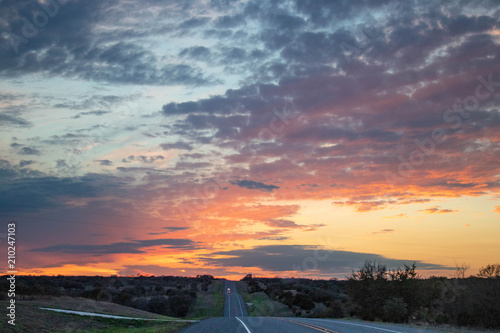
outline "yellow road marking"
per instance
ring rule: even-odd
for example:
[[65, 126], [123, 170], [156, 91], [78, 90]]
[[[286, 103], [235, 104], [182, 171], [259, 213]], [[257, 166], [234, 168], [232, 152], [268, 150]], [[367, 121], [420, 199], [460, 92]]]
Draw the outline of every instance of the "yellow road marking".
[[314, 329], [321, 332], [328, 333], [338, 333], [338, 332], [313, 324], [305, 323], [289, 319], [279, 318], [275, 318], [277, 319], [291, 322], [292, 323], [298, 324], [306, 327]]

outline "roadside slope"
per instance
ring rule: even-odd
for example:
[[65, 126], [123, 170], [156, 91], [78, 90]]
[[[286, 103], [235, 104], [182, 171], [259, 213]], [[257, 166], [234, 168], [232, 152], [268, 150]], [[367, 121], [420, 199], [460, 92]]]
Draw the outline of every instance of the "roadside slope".
[[249, 293], [247, 290], [247, 284], [243, 281], [236, 282], [239, 293], [242, 297], [247, 307], [249, 317], [250, 316], [259, 316], [282, 317], [292, 317], [294, 316], [291, 310], [285, 305], [279, 302], [273, 301], [263, 292], [259, 292]]

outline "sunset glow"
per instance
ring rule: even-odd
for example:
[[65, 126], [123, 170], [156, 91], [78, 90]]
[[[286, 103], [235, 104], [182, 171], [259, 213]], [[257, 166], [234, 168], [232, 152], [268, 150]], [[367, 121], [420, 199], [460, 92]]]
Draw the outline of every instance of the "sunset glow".
[[[500, 8], [495, 1], [452, 3], [421, 2], [263, 1], [39, 1], [1, 1], [0, 66], [0, 237], [11, 220], [17, 223], [17, 267], [19, 274], [52, 275], [208, 275], [237, 279], [247, 275], [343, 279], [367, 259], [396, 267], [416, 261], [420, 276], [454, 276], [456, 265], [470, 264], [468, 274], [477, 274], [480, 267], [500, 261], [500, 50], [499, 25]], [[40, 12], [48, 21], [37, 28], [32, 18]], [[37, 32], [28, 34], [27, 20]]]

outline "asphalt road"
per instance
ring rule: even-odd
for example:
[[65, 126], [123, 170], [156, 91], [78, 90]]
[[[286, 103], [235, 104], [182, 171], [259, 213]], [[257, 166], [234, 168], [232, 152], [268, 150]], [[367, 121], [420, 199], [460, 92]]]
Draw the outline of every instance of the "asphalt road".
[[190, 326], [182, 332], [222, 333], [308, 333], [316, 333], [320, 332], [327, 333], [421, 333], [441, 333], [444, 331], [439, 331], [423, 328], [414, 328], [403, 325], [374, 323], [361, 321], [333, 320], [327, 319], [292, 318], [256, 317], [219, 317], [205, 320]]
[[226, 279], [224, 287], [225, 296], [224, 311], [224, 317], [247, 317], [248, 315], [245, 304], [241, 296], [237, 291], [236, 284], [234, 281], [227, 281]]
[[224, 317], [219, 317], [207, 319], [192, 325], [182, 331], [186, 333], [282, 333], [316, 333], [320, 332], [327, 333], [359, 333], [363, 332], [370, 333], [425, 333], [443, 332], [424, 328], [415, 328], [403, 325], [375, 323], [360, 321], [300, 318], [290, 317], [248, 317], [245, 305], [241, 296], [238, 294], [235, 282], [226, 280], [224, 290], [225, 296], [224, 313]]

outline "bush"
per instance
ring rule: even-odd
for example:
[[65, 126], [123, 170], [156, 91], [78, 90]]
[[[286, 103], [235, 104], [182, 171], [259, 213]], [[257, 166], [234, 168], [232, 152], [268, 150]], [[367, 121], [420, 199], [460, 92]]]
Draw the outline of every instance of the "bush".
[[155, 297], [150, 300], [147, 305], [147, 307], [148, 311], [164, 315], [169, 315], [170, 305], [169, 299], [163, 296], [158, 296], [160, 297]]
[[390, 297], [385, 303], [383, 308], [384, 320], [392, 322], [405, 322], [407, 314], [407, 305], [402, 298], [396, 297]]

